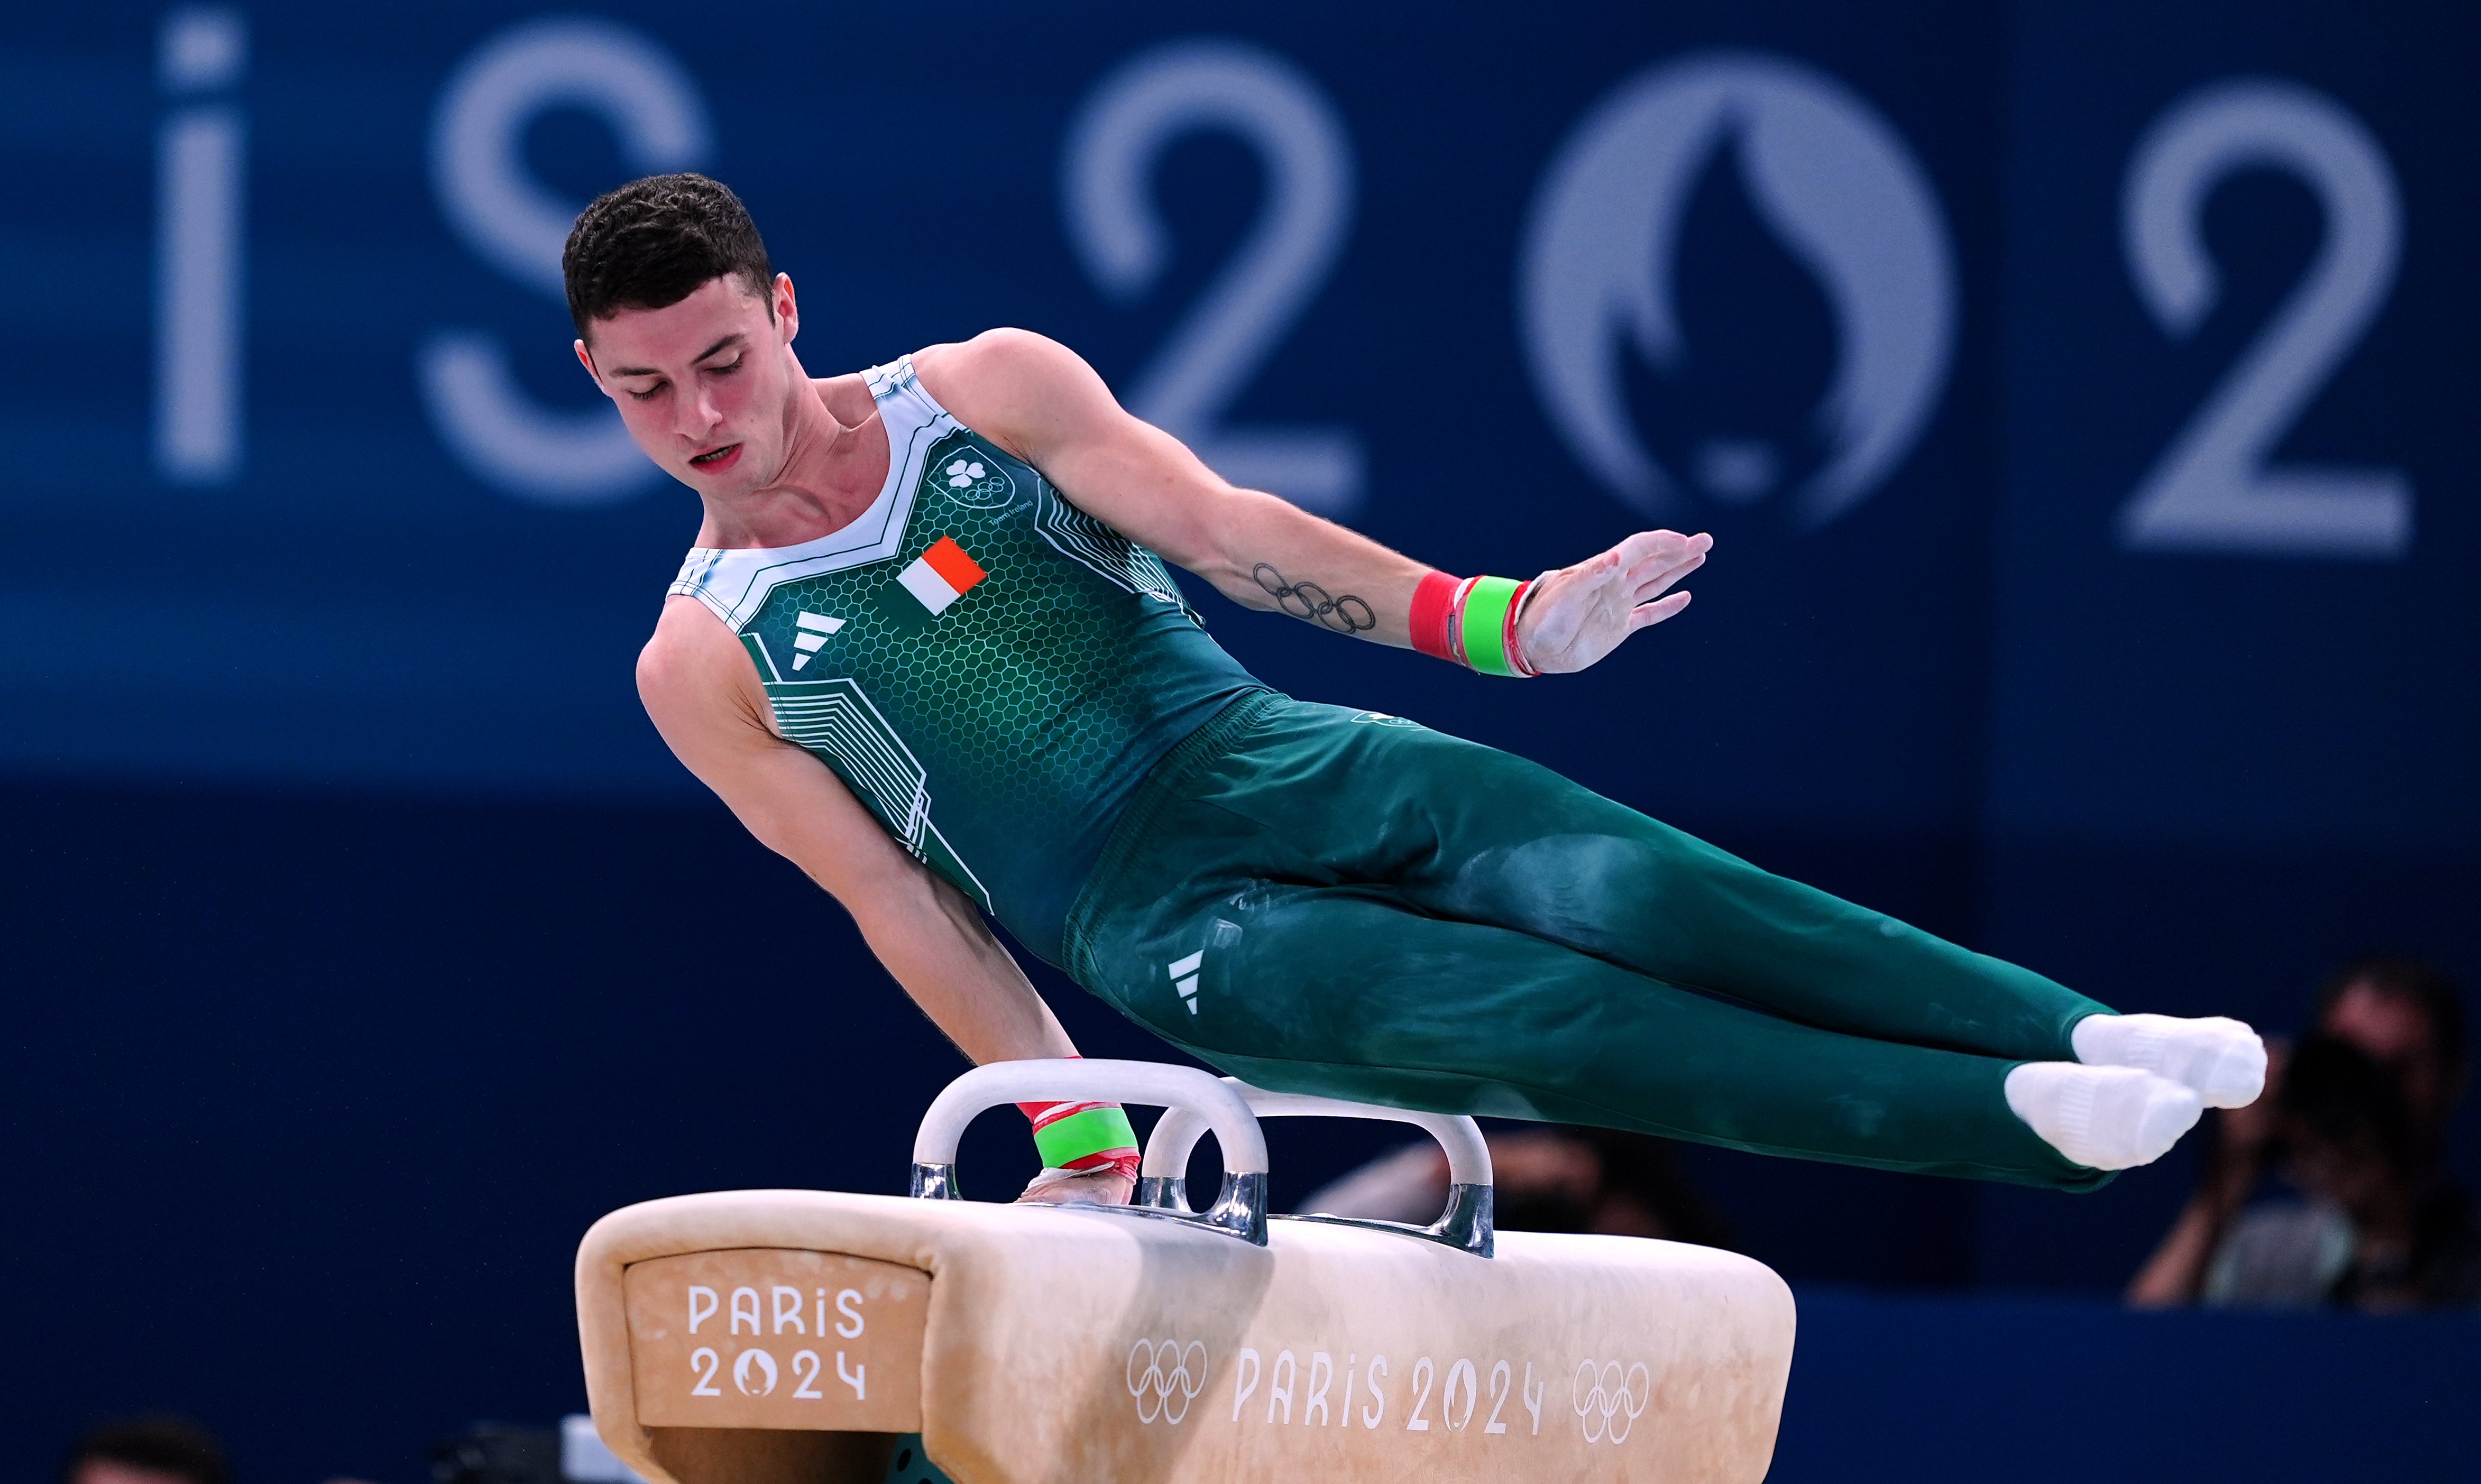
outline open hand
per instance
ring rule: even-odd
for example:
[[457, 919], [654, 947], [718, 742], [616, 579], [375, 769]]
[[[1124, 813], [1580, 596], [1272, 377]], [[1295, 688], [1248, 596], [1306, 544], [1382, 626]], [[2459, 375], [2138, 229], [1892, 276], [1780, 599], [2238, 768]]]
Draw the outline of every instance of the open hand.
[[1665, 592], [1703, 563], [1713, 540], [1710, 534], [1684, 535], [1669, 530], [1633, 534], [1614, 547], [1580, 563], [1544, 574], [1527, 603], [1520, 620], [1519, 638], [1527, 663], [1544, 674], [1580, 671], [1607, 655], [1632, 634], [1675, 615], [1690, 603], [1688, 591]]

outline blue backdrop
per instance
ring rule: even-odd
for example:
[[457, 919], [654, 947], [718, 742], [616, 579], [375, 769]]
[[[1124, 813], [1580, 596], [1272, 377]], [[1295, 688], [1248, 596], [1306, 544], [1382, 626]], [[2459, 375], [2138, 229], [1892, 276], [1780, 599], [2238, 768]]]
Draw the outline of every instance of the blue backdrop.
[[[2386, 945], [2480, 973], [2475, 562], [2474, 25], [2440, 7], [1687, 4], [1674, 6], [887, 8], [345, 7], [279, 1], [224, 9], [94, 4], [0, 18], [0, 161], [18, 184], [1, 220], [0, 733], [12, 1012], [0, 1094], [32, 1210], [0, 1244], [56, 1278], [23, 1302], [61, 1352], [0, 1363], [47, 1416], [168, 1400], [204, 1408], [272, 1472], [354, 1468], [402, 1481], [424, 1436], [486, 1411], [543, 1418], [572, 1401], [564, 1249], [594, 1213], [640, 1196], [739, 1184], [893, 1185], [912, 1112], [954, 1063], [808, 888], [741, 837], [666, 754], [635, 703], [629, 664], [697, 519], [692, 497], [643, 467], [570, 357], [556, 251], [578, 204], [648, 169], [706, 168], [744, 195], [804, 300], [804, 363], [826, 375], [1004, 323], [1052, 333], [1217, 463], [1452, 570], [1530, 574], [1656, 523], [1716, 533], [1694, 609], [1588, 675], [1521, 690], [1201, 600], [1216, 635], [1270, 682], [1503, 744], [1760, 860], [2132, 1006], [2298, 1025], [2317, 977], [2345, 953]], [[1754, 1250], [1795, 1277], [2105, 1289], [2123, 1281], [2184, 1192], [2185, 1153], [2083, 1201], [1711, 1155], [1696, 1164]], [[742, 1085], [724, 1047], [803, 1046], [824, 1089], [885, 1103], [885, 1128], [824, 1141], [821, 1096]], [[804, 929], [714, 961], [707, 929], [761, 899]], [[1088, 1049], [1144, 1053], [1138, 1037], [1050, 980]], [[1338, 1133], [1291, 1145], [1300, 1189], [1369, 1145]]]

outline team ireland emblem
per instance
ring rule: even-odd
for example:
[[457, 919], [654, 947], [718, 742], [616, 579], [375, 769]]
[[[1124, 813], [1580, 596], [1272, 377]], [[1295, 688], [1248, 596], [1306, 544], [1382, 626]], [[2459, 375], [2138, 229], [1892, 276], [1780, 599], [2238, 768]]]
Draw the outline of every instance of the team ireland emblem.
[[933, 461], [930, 475], [931, 482], [952, 501], [972, 508], [993, 508], [1007, 505], [1015, 496], [1015, 486], [1009, 474], [992, 457], [970, 443], [956, 444]]

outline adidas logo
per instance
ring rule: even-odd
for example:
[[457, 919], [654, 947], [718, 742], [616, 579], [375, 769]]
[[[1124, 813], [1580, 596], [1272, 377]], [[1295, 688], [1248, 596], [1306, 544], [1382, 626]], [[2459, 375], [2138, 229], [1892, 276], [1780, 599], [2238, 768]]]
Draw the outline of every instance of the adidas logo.
[[797, 671], [803, 669], [829, 637], [837, 633], [848, 621], [842, 618], [803, 612], [796, 619], [797, 632], [794, 640], [795, 648], [799, 652], [795, 659], [793, 667]]
[[1202, 966], [1204, 950], [1199, 950], [1167, 965], [1168, 974], [1174, 981], [1174, 988], [1192, 1015], [1197, 1013], [1196, 996], [1199, 984], [1199, 972]]

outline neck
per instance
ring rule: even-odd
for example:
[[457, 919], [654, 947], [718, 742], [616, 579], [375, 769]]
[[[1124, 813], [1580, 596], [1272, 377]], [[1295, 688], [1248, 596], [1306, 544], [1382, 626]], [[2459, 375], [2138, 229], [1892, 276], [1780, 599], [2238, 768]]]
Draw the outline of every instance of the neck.
[[784, 418], [785, 456], [775, 474], [755, 489], [734, 493], [699, 492], [705, 512], [696, 544], [710, 548], [764, 548], [795, 545], [829, 534], [851, 523], [874, 502], [883, 486], [889, 460], [888, 440], [875, 409], [847, 408], [856, 421], [846, 424], [828, 404], [825, 385], [803, 378], [788, 402]]

